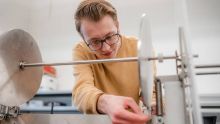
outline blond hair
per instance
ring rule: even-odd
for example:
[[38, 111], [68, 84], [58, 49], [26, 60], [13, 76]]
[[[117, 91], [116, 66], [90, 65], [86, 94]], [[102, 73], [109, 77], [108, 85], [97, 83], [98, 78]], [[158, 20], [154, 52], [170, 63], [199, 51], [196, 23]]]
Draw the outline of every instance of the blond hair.
[[112, 6], [113, 5], [105, 0], [83, 0], [79, 5], [74, 16], [75, 20], [75, 23], [76, 29], [82, 37], [81, 28], [81, 20], [83, 19], [87, 19], [92, 21], [97, 22], [103, 18], [104, 16], [108, 15], [116, 22], [118, 20], [117, 17], [117, 13], [116, 9]]

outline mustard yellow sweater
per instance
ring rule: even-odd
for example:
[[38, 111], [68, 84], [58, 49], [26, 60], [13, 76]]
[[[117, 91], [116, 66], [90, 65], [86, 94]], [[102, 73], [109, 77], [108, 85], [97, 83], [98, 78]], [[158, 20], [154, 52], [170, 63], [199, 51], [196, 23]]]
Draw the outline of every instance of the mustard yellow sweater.
[[[74, 105], [81, 111], [85, 113], [97, 113], [96, 106], [97, 101], [99, 96], [104, 93], [109, 94], [116, 95], [132, 97], [138, 104], [139, 98], [139, 87], [138, 66], [138, 62], [117, 62], [115, 63], [104, 63], [98, 64], [76, 65], [74, 67], [74, 76], [76, 81], [72, 92]], [[117, 58], [130, 57], [137, 57], [137, 39], [130, 37], [122, 36], [122, 42], [121, 46], [118, 51]], [[73, 60], [94, 60], [98, 58], [92, 53], [84, 42], [80, 42], [74, 47], [73, 52]]]

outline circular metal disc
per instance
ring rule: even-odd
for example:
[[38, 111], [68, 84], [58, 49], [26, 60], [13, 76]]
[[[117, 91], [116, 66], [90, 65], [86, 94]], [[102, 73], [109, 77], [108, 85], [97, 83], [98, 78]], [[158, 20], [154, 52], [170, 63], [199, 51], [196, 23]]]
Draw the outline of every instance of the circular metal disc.
[[153, 62], [154, 61], [142, 60], [147, 58], [153, 57], [153, 49], [151, 39], [150, 25], [149, 20], [145, 14], [144, 14], [141, 19], [140, 29], [139, 36], [138, 48], [139, 66], [139, 71], [141, 87], [142, 91], [143, 99], [144, 104], [150, 109], [152, 101], [153, 85], [154, 77]]
[[21, 61], [29, 63], [38, 62], [42, 62], [42, 60], [40, 52], [38, 47], [31, 35], [24, 31], [19, 29], [15, 29], [8, 32], [0, 36], [0, 75], [1, 73], [0, 80], [0, 104], [2, 104], [8, 106], [18, 106], [26, 102], [35, 95], [40, 85], [43, 72], [41, 67], [36, 68], [27, 68], [23, 69], [23, 70], [19, 68], [19, 65]]

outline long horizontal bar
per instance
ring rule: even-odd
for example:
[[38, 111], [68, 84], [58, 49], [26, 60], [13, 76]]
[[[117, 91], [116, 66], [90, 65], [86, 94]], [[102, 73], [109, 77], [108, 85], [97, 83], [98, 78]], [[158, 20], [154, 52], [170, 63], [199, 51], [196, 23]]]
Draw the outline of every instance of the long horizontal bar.
[[[119, 62], [132, 62], [140, 60], [141, 61], [149, 61], [161, 59], [167, 60], [172, 59], [178, 59], [178, 56], [163, 56], [162, 58], [156, 57], [143, 58], [137, 57], [133, 57], [119, 58], [107, 59], [91, 60], [84, 60], [68, 62], [64, 62], [50, 63], [29, 63], [21, 62], [20, 64], [20, 68], [22, 69], [26, 67], [30, 67], [47, 66], [54, 66], [69, 65], [86, 64], [95, 64], [102, 63]], [[220, 65], [199, 65], [195, 66], [195, 68], [209, 68], [220, 67]], [[194, 55], [194, 57], [197, 57], [197, 55]]]
[[205, 65], [196, 65], [195, 68], [220, 68], [220, 64], [207, 64]]
[[216, 75], [220, 74], [220, 72], [197, 72], [196, 75]]
[[[84, 60], [78, 61], [66, 62], [50, 63], [29, 63], [21, 62], [20, 64], [20, 68], [22, 69], [26, 67], [30, 67], [47, 66], [54, 66], [69, 65], [86, 64], [93, 64], [102, 63], [119, 62], [131, 62], [140, 60], [142, 61], [146, 61], [157, 60], [160, 58], [156, 57], [147, 58], [133, 57], [127, 57], [125, 58], [118, 58], [108, 59], [92, 60]], [[166, 56], [161, 59], [163, 59], [167, 60], [168, 59], [176, 59], [179, 57], [173, 56]]]
[[[171, 59], [177, 59], [179, 57], [175, 56], [162, 56], [161, 60], [162, 59], [168, 60]], [[152, 57], [147, 59], [150, 61], [153, 60], [158, 60], [160, 58], [158, 57]]]
[[22, 68], [29, 67], [47, 66], [54, 66], [69, 65], [85, 64], [93, 64], [102, 63], [117, 62], [129, 62], [138, 61], [138, 57], [128, 57], [126, 58], [120, 58], [108, 59], [92, 60], [88, 60], [84, 61], [86, 60], [78, 61], [66, 62], [50, 63], [27, 63], [23, 62], [25, 63], [20, 63], [20, 67]]

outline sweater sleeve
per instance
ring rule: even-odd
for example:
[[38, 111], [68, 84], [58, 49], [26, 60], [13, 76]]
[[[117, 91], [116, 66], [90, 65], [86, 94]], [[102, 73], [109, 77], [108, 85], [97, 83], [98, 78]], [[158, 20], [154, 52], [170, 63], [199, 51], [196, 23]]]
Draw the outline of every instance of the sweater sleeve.
[[[83, 64], [81, 65], [74, 65], [73, 67], [74, 71], [73, 74], [75, 78], [75, 82], [76, 81], [72, 92], [73, 100], [74, 105], [76, 106], [78, 110], [84, 113], [88, 113], [89, 114], [94, 113], [98, 113], [97, 110], [96, 106], [99, 96], [103, 94], [103, 92], [95, 87], [94, 84], [94, 79], [92, 70], [90, 65], [88, 64]], [[82, 46], [78, 45], [73, 50], [73, 59], [74, 61], [81, 60], [88, 60], [86, 54], [86, 53]]]

